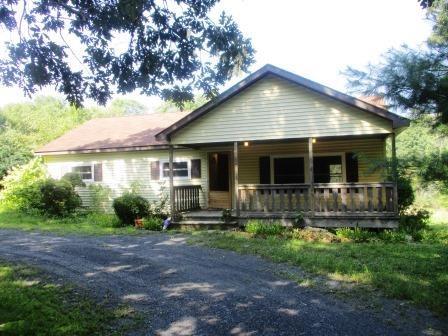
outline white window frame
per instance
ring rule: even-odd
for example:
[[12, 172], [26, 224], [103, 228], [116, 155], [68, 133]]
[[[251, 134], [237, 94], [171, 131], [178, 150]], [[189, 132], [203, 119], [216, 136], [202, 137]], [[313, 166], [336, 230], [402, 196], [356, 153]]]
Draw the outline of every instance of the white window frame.
[[91, 179], [86, 179], [82, 178], [82, 181], [85, 182], [94, 182], [95, 174], [94, 168], [95, 170], [95, 166], [93, 163], [89, 163], [83, 164], [85, 163], [78, 163], [80, 164], [75, 164], [71, 165], [70, 170], [70, 172], [74, 172], [74, 168], [78, 167], [82, 167], [89, 166], [91, 167]]
[[[191, 178], [191, 159], [181, 158], [177, 158], [172, 161], [174, 162], [187, 162], [187, 164], [188, 176], [173, 176], [174, 181], [175, 180], [190, 180]], [[169, 160], [160, 160], [160, 179], [163, 180], [168, 180], [169, 176], [164, 177], [164, 164], [168, 163], [169, 165]]]

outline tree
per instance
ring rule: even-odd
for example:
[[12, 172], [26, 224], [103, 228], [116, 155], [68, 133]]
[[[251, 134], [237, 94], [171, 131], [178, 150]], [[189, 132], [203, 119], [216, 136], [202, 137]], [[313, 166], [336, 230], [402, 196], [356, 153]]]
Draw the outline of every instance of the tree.
[[210, 11], [219, 0], [178, 0], [174, 1], [132, 0], [78, 1], [62, 0], [38, 0], [34, 1], [0, 0], [0, 25], [17, 34], [17, 41], [11, 41], [7, 44], [8, 56], [0, 62], [0, 81], [7, 85], [18, 85], [29, 95], [35, 92], [37, 88], [49, 85], [56, 86], [57, 90], [65, 95], [68, 101], [78, 106], [88, 97], [103, 105], [115, 91], [123, 94], [139, 90], [142, 94], [155, 95], [180, 104], [193, 99], [193, 92], [197, 90], [209, 98], [215, 96], [219, 86], [229, 80], [236, 71], [247, 71], [254, 60], [254, 50], [249, 39], [243, 36], [237, 25], [230, 16], [222, 13], [217, 22], [212, 21]]
[[420, 1], [423, 7], [433, 4], [428, 10], [428, 15], [434, 20], [433, 32], [426, 44], [426, 49], [417, 50], [404, 46], [398, 49], [391, 49], [385, 54], [382, 63], [374, 65], [369, 64], [366, 70], [361, 70], [348, 67], [345, 72], [351, 91], [358, 92], [369, 95], [378, 95], [384, 97], [392, 108], [410, 110], [414, 115], [429, 114], [434, 115], [436, 123], [448, 124], [448, 25], [448, 4], [444, 1], [437, 0], [432, 2], [428, 1]]
[[165, 102], [156, 108], [156, 112], [162, 113], [171, 112], [176, 112], [180, 110], [185, 111], [192, 111], [203, 105], [208, 102], [207, 101], [207, 100], [204, 96], [200, 95], [199, 96], [195, 96], [193, 100], [186, 102], [180, 109], [179, 107], [175, 102], [171, 100]]
[[119, 98], [115, 98], [108, 107], [106, 111], [107, 115], [112, 116], [129, 116], [142, 115], [147, 113], [146, 107], [140, 103], [134, 100]]

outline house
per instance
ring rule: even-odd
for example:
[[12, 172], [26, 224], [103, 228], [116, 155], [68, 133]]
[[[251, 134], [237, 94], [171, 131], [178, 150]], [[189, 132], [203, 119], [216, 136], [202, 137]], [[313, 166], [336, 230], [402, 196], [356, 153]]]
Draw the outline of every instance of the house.
[[[96, 182], [110, 187], [115, 198], [137, 181], [140, 186], [140, 193], [149, 200], [157, 200], [166, 195], [169, 199], [172, 212], [192, 215], [196, 209], [233, 209], [233, 213], [241, 223], [250, 218], [280, 218], [286, 221], [301, 213], [309, 225], [322, 227], [343, 226], [378, 227], [397, 227], [397, 190], [395, 181], [387, 179], [381, 170], [374, 170], [373, 165], [386, 158], [386, 142], [391, 141], [391, 157], [395, 159], [395, 135], [408, 126], [408, 120], [390, 112], [381, 107], [347, 95], [271, 65], [266, 65], [203, 106], [190, 113], [172, 113], [91, 120], [39, 149], [36, 153], [42, 156], [52, 177], [59, 178], [68, 171], [78, 171], [86, 182]], [[84, 205], [89, 203], [89, 189], [80, 190]]]

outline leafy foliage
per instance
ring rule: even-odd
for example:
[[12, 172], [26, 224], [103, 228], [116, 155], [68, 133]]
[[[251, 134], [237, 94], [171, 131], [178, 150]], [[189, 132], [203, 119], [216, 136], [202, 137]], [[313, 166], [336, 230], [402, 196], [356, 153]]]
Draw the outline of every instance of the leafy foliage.
[[149, 216], [151, 217], [144, 218], [143, 221], [143, 228], [148, 230], [155, 231], [161, 231], [163, 226], [163, 220], [159, 217]]
[[73, 185], [68, 180], [59, 180], [49, 179], [44, 181], [40, 187], [40, 203], [39, 208], [45, 215], [60, 217], [66, 216], [72, 213], [81, 206], [81, 200], [79, 196], [76, 192]]
[[91, 198], [90, 203], [90, 208], [93, 212], [104, 213], [107, 211], [110, 205], [109, 201], [111, 197], [112, 191], [108, 186], [100, 185], [102, 184], [93, 183], [88, 186], [89, 192]]
[[120, 220], [123, 224], [132, 225], [135, 219], [139, 218], [143, 218], [149, 215], [149, 202], [143, 197], [131, 192], [126, 192], [121, 196], [113, 200], [113, 206], [115, 213]]
[[[179, 102], [193, 100], [193, 90], [200, 90], [208, 97], [215, 95], [218, 86], [224, 84], [238, 70], [246, 71], [253, 62], [254, 51], [250, 40], [244, 37], [231, 17], [223, 13], [216, 22], [210, 17], [210, 12], [218, 0], [157, 2], [144, 0], [116, 1], [108, 0], [99, 2], [85, 1], [66, 2], [62, 1], [45, 1], [21, 2], [17, 0], [0, 0], [0, 24], [8, 30], [18, 32], [19, 39], [8, 44], [8, 56], [0, 62], [0, 74], [2, 82], [7, 85], [18, 84], [30, 95], [38, 87], [53, 85], [72, 103], [78, 106], [88, 97], [102, 104], [108, 100], [116, 87], [117, 92], [126, 93], [138, 90], [147, 95], [160, 95], [163, 99]], [[76, 45], [76, 55], [70, 45]], [[116, 48], [119, 40], [120, 48]]]
[[[200, 96], [196, 96], [195, 95], [194, 100], [186, 102], [181, 106], [181, 110], [186, 111], [192, 111], [207, 103], [207, 100], [205, 96], [201, 95]], [[156, 112], [163, 113], [171, 112], [175, 112], [179, 111], [179, 107], [177, 103], [175, 101], [171, 100], [165, 102], [156, 109]]]
[[40, 159], [37, 158], [32, 160], [27, 164], [21, 167], [14, 168], [1, 182], [1, 186], [4, 190], [1, 190], [0, 199], [5, 207], [11, 209], [15, 209], [26, 212], [32, 212], [40, 208], [40, 185], [48, 178], [46, 170]]
[[6, 106], [0, 110], [0, 180], [4, 177], [11, 168], [17, 166], [27, 163], [33, 156], [33, 151], [39, 147], [60, 136], [69, 130], [95, 117], [119, 116], [140, 114], [145, 112], [144, 107], [140, 104], [132, 100], [124, 99], [119, 99], [113, 100], [107, 108], [75, 108], [58, 99], [51, 97], [37, 97], [33, 102], [12, 104]]
[[417, 232], [427, 228], [430, 216], [430, 214], [427, 210], [421, 209], [414, 207], [412, 207], [407, 209], [404, 213], [402, 213], [400, 217], [399, 228], [404, 232], [411, 234], [417, 233]]
[[60, 179], [68, 181], [72, 186], [77, 187], [85, 187], [85, 184], [81, 176], [78, 172], [69, 172], [67, 173]]
[[397, 137], [397, 156], [399, 160], [401, 168], [411, 177], [418, 180], [418, 184], [424, 186], [436, 182], [448, 187], [448, 130], [447, 126], [441, 125], [437, 127], [433, 127], [434, 119], [428, 116], [424, 116], [412, 121], [410, 126]]
[[[385, 54], [382, 62], [375, 65], [369, 64], [366, 70], [361, 70], [348, 67], [345, 73], [349, 80], [349, 85], [353, 91], [362, 92], [368, 95], [378, 95], [387, 99], [391, 107], [411, 110], [415, 115], [430, 114], [434, 115], [439, 123], [448, 124], [448, 65], [447, 61], [448, 55], [448, 2], [440, 0], [432, 2], [428, 14], [434, 20], [433, 33], [427, 43], [426, 48], [421, 50], [414, 49], [404, 46], [399, 49], [391, 49]], [[423, 7], [429, 6], [430, 2], [422, 2]]]
[[278, 235], [284, 232], [285, 228], [280, 222], [271, 222], [260, 220], [253, 219], [248, 221], [245, 227], [246, 232], [258, 235]]

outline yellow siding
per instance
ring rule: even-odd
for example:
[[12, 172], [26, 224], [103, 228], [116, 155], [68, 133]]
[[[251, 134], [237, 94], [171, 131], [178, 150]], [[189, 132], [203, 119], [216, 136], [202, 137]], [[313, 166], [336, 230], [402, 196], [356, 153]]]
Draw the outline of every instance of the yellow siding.
[[[45, 161], [50, 174], [54, 178], [59, 179], [75, 165], [98, 163], [103, 163], [103, 181], [99, 183], [109, 187], [112, 191], [109, 203], [116, 197], [128, 190], [135, 181], [139, 184], [141, 195], [151, 201], [158, 201], [162, 194], [169, 195], [168, 179], [151, 180], [151, 161], [168, 160], [168, 150], [154, 151], [127, 152], [45, 156]], [[314, 145], [314, 155], [353, 152], [359, 154], [359, 182], [378, 182], [383, 180], [381, 172], [370, 173], [369, 170], [374, 163], [385, 156], [385, 139], [352, 139], [346, 140], [317, 141]], [[309, 182], [308, 171], [308, 152], [307, 141], [285, 143], [277, 143], [255, 144], [251, 143], [249, 147], [239, 146], [239, 183], [244, 184], [259, 184], [259, 157], [266, 156], [287, 156], [292, 155], [305, 156], [305, 166], [306, 182]], [[175, 160], [200, 158], [201, 162], [201, 179], [175, 180], [175, 185], [186, 185], [193, 184], [202, 186], [201, 199], [201, 206], [206, 207], [208, 203], [208, 172], [207, 151], [221, 151], [225, 150], [232, 151], [231, 147], [210, 147], [199, 150], [175, 150]], [[83, 200], [83, 205], [89, 205], [90, 195], [88, 188], [81, 188], [79, 192]]]
[[[58, 179], [71, 169], [73, 165], [89, 164], [94, 163], [102, 163], [103, 169], [103, 180], [100, 184], [109, 187], [112, 191], [110, 202], [116, 197], [129, 190], [132, 184], [138, 183], [141, 195], [151, 201], [155, 201], [159, 200], [163, 194], [169, 195], [169, 179], [151, 180], [151, 161], [168, 160], [168, 151], [159, 151], [125, 152], [68, 155], [46, 156], [45, 161], [49, 172], [52, 177]], [[189, 150], [177, 150], [175, 153], [175, 160], [188, 159], [201, 159], [201, 179], [186, 179], [174, 180], [174, 185], [202, 185], [201, 202], [203, 206], [206, 204], [207, 189], [207, 164], [205, 154], [199, 151]], [[80, 188], [79, 193], [83, 200], [83, 205], [89, 205], [90, 195], [88, 188]]]
[[377, 116], [341, 103], [279, 78], [268, 76], [248, 88], [172, 136], [172, 141], [177, 144], [198, 143], [211, 143], [233, 141], [280, 139], [369, 134], [386, 134], [391, 132], [391, 122]]
[[[352, 139], [350, 140], [317, 141], [313, 146], [313, 150], [316, 156], [322, 154], [333, 154], [337, 153], [342, 155], [346, 152], [353, 152], [358, 154], [359, 176], [359, 182], [378, 182], [384, 180], [380, 171], [371, 172], [371, 169], [374, 164], [385, 157], [385, 139]], [[308, 170], [308, 142], [275, 143], [260, 144], [252, 144], [248, 147], [240, 146], [239, 171], [239, 180], [241, 184], [259, 184], [259, 158], [265, 156], [303, 156], [305, 159], [305, 178], [307, 183], [309, 181]], [[344, 157], [343, 155], [343, 164], [345, 167]]]

